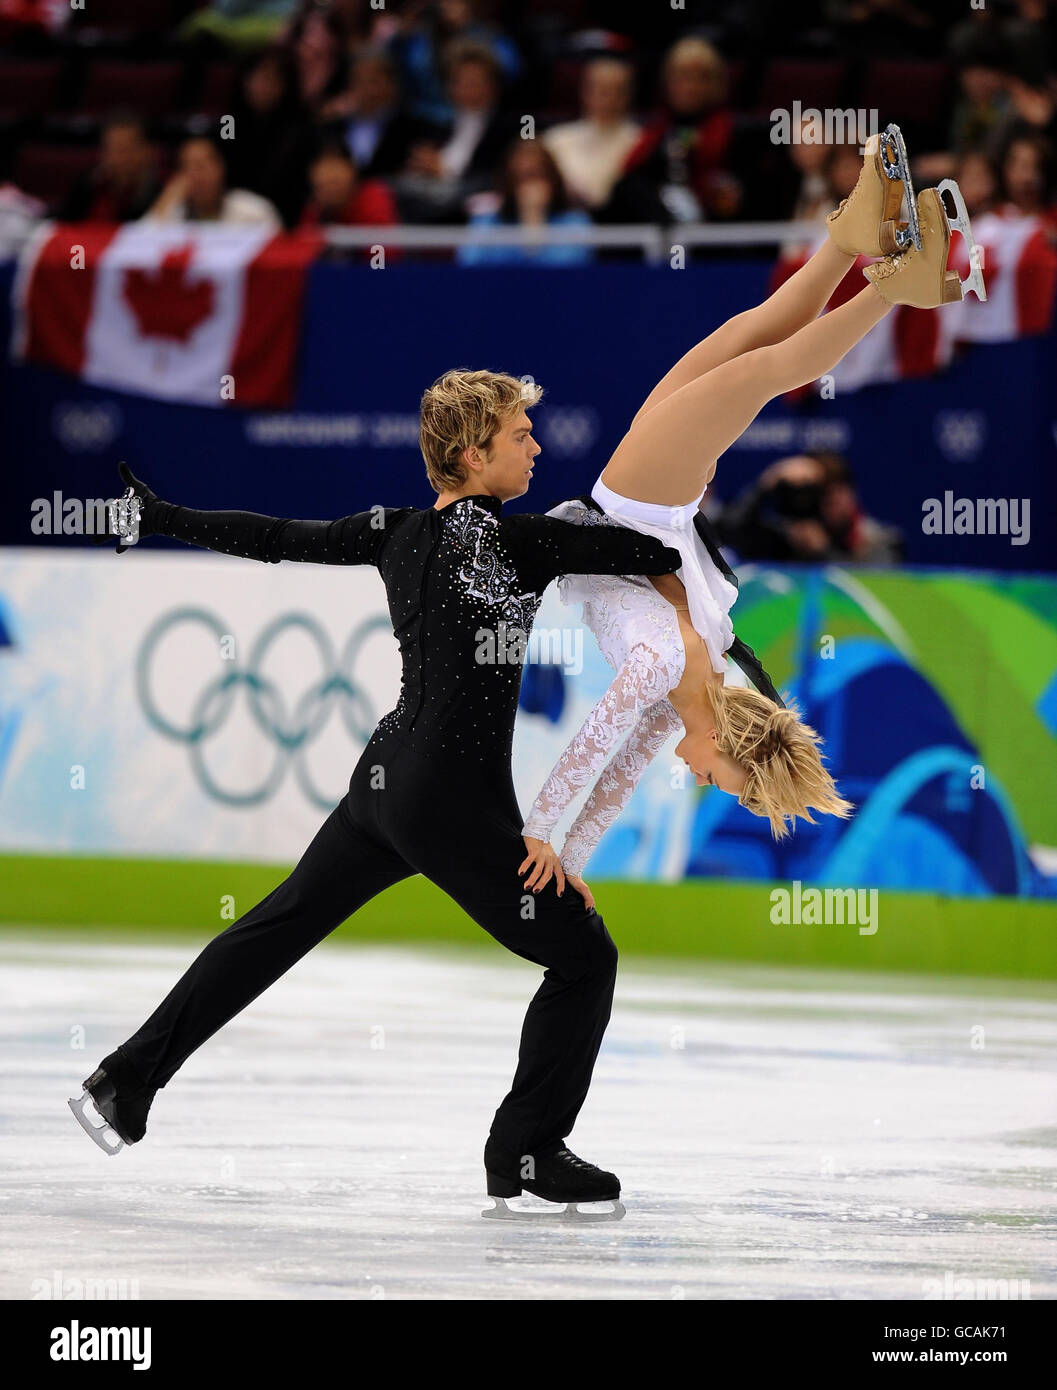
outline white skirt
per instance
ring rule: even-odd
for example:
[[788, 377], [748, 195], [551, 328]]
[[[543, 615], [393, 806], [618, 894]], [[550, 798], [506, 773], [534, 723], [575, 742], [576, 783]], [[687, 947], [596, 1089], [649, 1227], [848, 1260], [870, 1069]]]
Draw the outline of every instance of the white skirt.
[[640, 533], [654, 536], [681, 553], [683, 562], [676, 574], [685, 586], [692, 625], [705, 642], [715, 671], [727, 672], [725, 654], [735, 638], [730, 612], [739, 591], [719, 570], [693, 525], [705, 489], [695, 501], [679, 506], [644, 502], [624, 497], [612, 490], [599, 478], [592, 489], [591, 496], [609, 516]]

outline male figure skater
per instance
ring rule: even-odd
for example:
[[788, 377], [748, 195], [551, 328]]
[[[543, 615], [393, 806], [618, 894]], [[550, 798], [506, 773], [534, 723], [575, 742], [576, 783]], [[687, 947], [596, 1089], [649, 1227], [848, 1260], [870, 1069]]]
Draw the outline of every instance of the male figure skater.
[[[139, 535], [162, 534], [217, 551], [263, 560], [375, 565], [382, 577], [402, 660], [400, 701], [379, 723], [352, 774], [348, 792], [322, 827], [289, 877], [232, 926], [211, 941], [144, 1025], [104, 1060], [70, 1106], [84, 1128], [109, 1153], [142, 1139], [151, 1102], [188, 1056], [370, 898], [415, 872], [427, 876], [509, 950], [546, 968], [544, 978], [526, 1013], [514, 1085], [495, 1113], [485, 1151], [487, 1187], [499, 1213], [524, 1189], [553, 1202], [617, 1201], [618, 1178], [574, 1156], [564, 1144], [585, 1098], [612, 1003], [617, 953], [602, 919], [565, 880], [550, 846], [527, 856], [511, 772], [512, 739], [522, 671], [509, 654], [530, 630], [546, 584], [562, 573], [669, 574], [681, 564], [680, 552], [628, 528], [587, 528], [541, 515], [502, 516], [502, 502], [526, 493], [539, 449], [527, 412], [543, 392], [503, 373], [456, 370], [445, 373], [422, 397], [420, 443], [437, 502], [428, 509], [378, 507], [331, 522], [284, 520], [242, 512], [196, 511], [161, 500], [122, 464], [122, 475], [140, 504]], [[89, 1097], [105, 1124], [97, 1126], [84, 1113]], [[501, 644], [506, 660], [487, 658]]]

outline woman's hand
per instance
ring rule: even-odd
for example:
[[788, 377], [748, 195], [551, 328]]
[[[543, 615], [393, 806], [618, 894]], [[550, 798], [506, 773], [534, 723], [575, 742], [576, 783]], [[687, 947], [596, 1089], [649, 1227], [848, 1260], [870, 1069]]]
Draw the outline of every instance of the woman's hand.
[[557, 854], [549, 843], [532, 837], [524, 836], [523, 838], [528, 854], [518, 869], [518, 875], [524, 874], [531, 867], [528, 879], [523, 884], [537, 894], [553, 877], [558, 894], [561, 895], [565, 889], [566, 878]]
[[583, 879], [573, 874], [566, 874], [566, 882], [579, 893], [583, 899], [585, 907], [590, 910], [595, 908], [595, 901], [592, 893], [589, 887]]
[[178, 205], [186, 200], [187, 192], [187, 178], [182, 172], [176, 172], [170, 178], [155, 202], [148, 211], [146, 217], [166, 218]]

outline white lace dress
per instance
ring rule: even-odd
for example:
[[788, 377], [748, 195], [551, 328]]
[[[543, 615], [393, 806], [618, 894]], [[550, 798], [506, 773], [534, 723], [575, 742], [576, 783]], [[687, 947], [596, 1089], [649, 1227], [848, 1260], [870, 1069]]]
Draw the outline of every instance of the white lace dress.
[[[579, 876], [606, 829], [617, 819], [649, 762], [683, 725], [667, 697], [683, 676], [686, 657], [675, 608], [642, 576], [568, 575], [558, 581], [564, 604], [582, 603], [582, 616], [616, 675], [550, 773], [525, 822], [522, 834], [549, 842], [556, 824], [577, 795], [592, 782], [591, 792], [569, 832], [559, 857], [566, 872]], [[547, 514], [585, 525], [624, 525], [659, 538], [680, 551], [684, 563], [677, 572], [686, 589], [691, 621], [706, 643], [715, 670], [734, 680], [725, 654], [734, 638], [729, 613], [738, 591], [718, 570], [692, 524], [701, 498], [680, 508], [639, 502], [616, 495], [599, 478], [591, 495], [604, 510], [600, 513], [575, 500], [560, 504]]]

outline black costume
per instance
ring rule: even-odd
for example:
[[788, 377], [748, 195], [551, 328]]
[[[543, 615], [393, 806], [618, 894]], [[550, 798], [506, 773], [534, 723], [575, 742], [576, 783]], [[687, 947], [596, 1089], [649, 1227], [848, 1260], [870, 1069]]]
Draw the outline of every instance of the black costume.
[[[680, 565], [680, 553], [630, 529], [579, 526], [536, 514], [502, 517], [500, 500], [484, 494], [461, 498], [442, 509], [378, 508], [331, 522], [282, 520], [241, 512], [201, 512], [157, 500], [146, 489], [139, 534], [159, 533], [211, 549], [263, 560], [375, 565], [382, 576], [403, 666], [398, 705], [380, 721], [353, 772], [348, 792], [320, 829], [289, 878], [207, 946], [152, 1016], [116, 1053], [128, 1063], [147, 1100], [164, 1086], [191, 1053], [372, 896], [416, 872], [428, 876], [507, 949], [547, 969], [525, 1019], [515, 1080], [491, 1124], [492, 1170], [511, 1169], [520, 1155], [552, 1151], [569, 1132], [584, 1101], [611, 1006], [618, 953], [600, 917], [570, 885], [560, 897], [552, 881], [534, 898], [517, 871], [526, 854], [509, 761], [523, 666], [509, 655], [530, 629], [546, 585], [561, 573], [670, 573]], [[489, 659], [494, 641], [507, 647], [506, 660]]]

